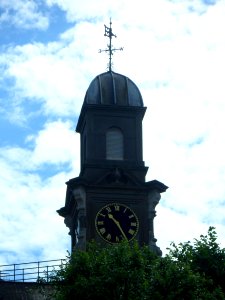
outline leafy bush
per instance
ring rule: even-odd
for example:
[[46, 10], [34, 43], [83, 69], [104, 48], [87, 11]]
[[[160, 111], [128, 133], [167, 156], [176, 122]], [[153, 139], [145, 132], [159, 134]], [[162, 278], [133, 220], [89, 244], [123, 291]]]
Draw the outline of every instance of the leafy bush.
[[131, 244], [127, 242], [122, 242], [118, 245], [102, 248], [94, 243], [89, 243], [87, 251], [75, 251], [69, 258], [69, 263], [59, 271], [56, 272], [52, 278], [51, 282], [55, 287], [55, 299], [91, 300], [94, 299], [121, 300], [174, 299], [196, 299], [201, 300], [225, 299], [225, 249], [221, 249], [216, 241], [216, 233], [214, 228], [210, 227], [207, 235], [195, 240], [193, 244], [189, 242], [177, 245], [172, 244], [168, 254], [164, 257], [158, 257], [147, 247], [139, 247], [136, 241]]

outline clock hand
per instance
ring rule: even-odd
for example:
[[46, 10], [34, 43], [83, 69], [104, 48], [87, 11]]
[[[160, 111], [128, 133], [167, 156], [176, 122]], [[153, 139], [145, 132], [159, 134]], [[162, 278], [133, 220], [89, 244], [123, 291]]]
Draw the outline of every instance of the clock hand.
[[121, 232], [125, 240], [127, 240], [127, 238], [123, 230], [120, 225], [119, 221], [118, 221], [114, 218], [112, 214], [108, 214], [108, 217], [113, 220], [113, 221], [117, 226]]

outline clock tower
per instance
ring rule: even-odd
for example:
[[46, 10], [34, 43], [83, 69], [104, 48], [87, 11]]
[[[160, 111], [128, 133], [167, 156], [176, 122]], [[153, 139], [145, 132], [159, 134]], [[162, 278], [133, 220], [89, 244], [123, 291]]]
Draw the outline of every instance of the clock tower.
[[143, 104], [141, 93], [135, 83], [126, 76], [113, 72], [110, 67], [108, 72], [102, 73], [94, 78], [87, 90], [77, 125], [76, 130], [80, 135], [80, 149], [81, 169], [78, 177], [70, 179], [67, 183], [65, 206], [58, 210], [59, 215], [65, 218], [64, 222], [69, 229], [72, 251], [76, 249], [86, 249], [87, 242], [94, 240], [103, 245], [118, 243], [122, 240], [129, 240], [136, 239], [140, 245], [148, 245], [155, 252], [160, 255], [162, 250], [156, 245], [153, 222], [156, 213], [155, 208], [159, 201], [162, 193], [166, 191], [167, 186], [156, 180], [146, 182], [145, 177], [148, 169], [143, 161], [142, 146], [142, 122], [146, 109]]

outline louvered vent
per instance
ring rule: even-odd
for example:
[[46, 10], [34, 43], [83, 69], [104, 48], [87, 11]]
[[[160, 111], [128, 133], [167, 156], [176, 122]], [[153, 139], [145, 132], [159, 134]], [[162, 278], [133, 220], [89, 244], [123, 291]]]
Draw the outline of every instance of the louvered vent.
[[116, 128], [112, 128], [108, 130], [106, 134], [106, 159], [111, 160], [123, 160], [124, 158], [124, 148], [123, 135], [120, 129]]

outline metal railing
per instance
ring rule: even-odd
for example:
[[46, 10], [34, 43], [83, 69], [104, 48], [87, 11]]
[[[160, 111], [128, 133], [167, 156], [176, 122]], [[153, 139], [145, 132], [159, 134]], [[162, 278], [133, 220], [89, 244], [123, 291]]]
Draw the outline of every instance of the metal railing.
[[49, 282], [51, 276], [52, 276], [53, 272], [59, 270], [62, 266], [66, 264], [67, 260], [65, 259], [58, 259], [54, 260], [44, 261], [33, 262], [14, 264], [4, 265], [0, 265], [0, 281], [4, 281], [25, 282]]

